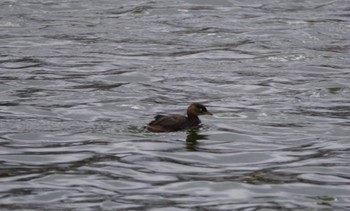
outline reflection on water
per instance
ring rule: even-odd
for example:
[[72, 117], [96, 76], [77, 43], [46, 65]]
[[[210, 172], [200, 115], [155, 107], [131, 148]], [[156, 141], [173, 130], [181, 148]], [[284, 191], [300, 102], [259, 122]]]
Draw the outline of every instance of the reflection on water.
[[[97, 1], [24, 1], [0, 1], [0, 210], [349, 210], [350, 198], [349, 162], [350, 90], [349, 54], [350, 26], [348, 1], [238, 1], [234, 0], [206, 1]], [[143, 128], [156, 113], [182, 113], [191, 102], [202, 102], [213, 113], [214, 117], [202, 117], [203, 126], [191, 130], [168, 133], [152, 133]]]
[[197, 133], [199, 132], [199, 128], [194, 128], [187, 131], [186, 146], [187, 150], [192, 151], [197, 151], [197, 145], [199, 140], [206, 140], [208, 139], [208, 135], [204, 135]]

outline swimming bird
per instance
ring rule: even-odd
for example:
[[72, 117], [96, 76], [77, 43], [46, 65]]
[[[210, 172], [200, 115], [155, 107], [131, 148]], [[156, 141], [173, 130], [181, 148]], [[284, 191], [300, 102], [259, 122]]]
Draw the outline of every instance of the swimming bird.
[[170, 132], [182, 130], [190, 128], [199, 125], [201, 122], [198, 116], [199, 115], [212, 115], [207, 109], [205, 106], [199, 103], [193, 103], [188, 107], [187, 112], [187, 116], [174, 114], [168, 115], [156, 115], [154, 120], [149, 123], [146, 128], [150, 131], [153, 132]]

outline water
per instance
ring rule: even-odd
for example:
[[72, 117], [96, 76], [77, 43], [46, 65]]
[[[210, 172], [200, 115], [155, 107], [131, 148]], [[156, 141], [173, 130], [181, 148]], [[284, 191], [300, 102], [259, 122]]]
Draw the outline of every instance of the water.
[[[64, 0], [60, 1], [4, 0], [0, 5], [0, 210], [248, 210], [350, 210], [350, 142], [350, 3], [346, 1], [313, 0], [309, 1], [255, 0], [244, 1], [232, 0], [208, 1], [191, 0], [185, 1], [78, 1]], [[142, 129], [157, 113], [183, 113], [191, 102], [202, 102], [215, 115], [202, 117], [203, 126], [198, 129], [169, 133], [150, 133]]]

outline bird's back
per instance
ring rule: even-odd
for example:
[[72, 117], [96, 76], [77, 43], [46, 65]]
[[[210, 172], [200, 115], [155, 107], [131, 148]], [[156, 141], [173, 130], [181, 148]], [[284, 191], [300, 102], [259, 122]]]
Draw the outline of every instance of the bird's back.
[[176, 131], [184, 129], [190, 126], [187, 118], [185, 116], [179, 115], [173, 114], [175, 115], [157, 115], [154, 120], [149, 123], [147, 128], [152, 131], [157, 132], [161, 132]]

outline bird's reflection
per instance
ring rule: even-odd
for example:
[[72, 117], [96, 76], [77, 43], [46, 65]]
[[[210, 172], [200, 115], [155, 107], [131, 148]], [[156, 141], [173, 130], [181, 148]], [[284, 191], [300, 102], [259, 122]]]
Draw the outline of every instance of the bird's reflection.
[[186, 146], [186, 147], [188, 151], [197, 151], [197, 141], [200, 140], [207, 140], [208, 135], [204, 135], [197, 133], [199, 132], [199, 128], [194, 128], [187, 131]]

